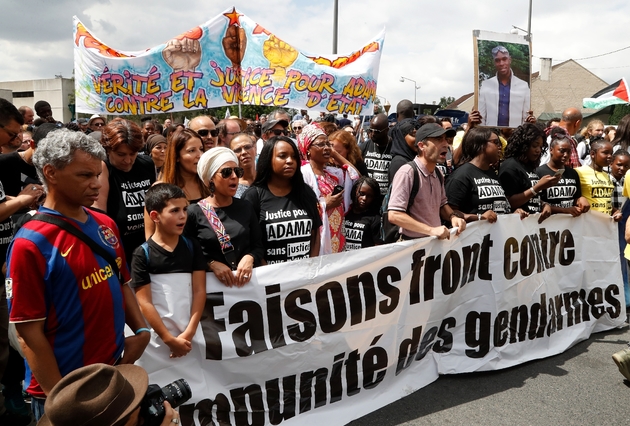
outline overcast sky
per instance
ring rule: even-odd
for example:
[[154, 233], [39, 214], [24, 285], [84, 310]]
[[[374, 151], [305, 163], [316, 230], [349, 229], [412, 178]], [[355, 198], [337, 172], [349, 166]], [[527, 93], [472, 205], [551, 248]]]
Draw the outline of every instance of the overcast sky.
[[[313, 53], [332, 53], [332, 32], [333, 0], [273, 0], [236, 2], [220, 0], [154, 0], [147, 2], [128, 0], [2, 0], [2, 22], [0, 29], [0, 81], [53, 78], [57, 73], [71, 78], [73, 62], [72, 16], [77, 15], [94, 35], [113, 48], [121, 50], [142, 50], [159, 44], [214, 17], [232, 6], [295, 47]], [[401, 75], [418, 82], [417, 101], [423, 103], [438, 102], [441, 96], [458, 97], [473, 90], [473, 54], [472, 31], [476, 29], [507, 33], [515, 26], [526, 29], [529, 0], [449, 0], [445, 1], [411, 0], [339, 0], [339, 36], [338, 53], [343, 54], [361, 47], [385, 26], [386, 35], [378, 82], [378, 94], [394, 105], [403, 98], [414, 100], [414, 84], [400, 81]], [[586, 1], [534, 0], [532, 22], [533, 44], [533, 72], [539, 69], [540, 57], [551, 57], [555, 65], [563, 60], [590, 57], [630, 46], [630, 3], [626, 0]], [[617, 53], [578, 62], [610, 84], [630, 71], [630, 48]]]

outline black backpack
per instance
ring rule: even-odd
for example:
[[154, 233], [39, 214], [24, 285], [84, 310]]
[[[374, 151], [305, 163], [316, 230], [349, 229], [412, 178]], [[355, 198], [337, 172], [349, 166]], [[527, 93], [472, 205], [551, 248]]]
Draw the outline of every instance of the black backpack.
[[[392, 224], [388, 218], [388, 208], [387, 210], [392, 188], [392, 184], [390, 184], [382, 202], [380, 210], [381, 220], [381, 239], [384, 244], [393, 243], [397, 242], [400, 237], [399, 226]], [[413, 183], [408, 202], [406, 212], [408, 214], [410, 209], [413, 205], [419, 189], [419, 168], [413, 159], [407, 163], [411, 166], [414, 172], [414, 176]], [[441, 185], [444, 183], [442, 174], [438, 168], [436, 167], [435, 171]]]

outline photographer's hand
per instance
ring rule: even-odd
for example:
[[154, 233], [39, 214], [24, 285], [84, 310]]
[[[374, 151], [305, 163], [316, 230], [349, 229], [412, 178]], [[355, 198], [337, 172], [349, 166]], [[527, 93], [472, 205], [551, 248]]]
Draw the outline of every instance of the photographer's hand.
[[172, 426], [175, 424], [181, 424], [180, 419], [179, 413], [172, 408], [168, 401], [164, 401], [163, 405], [165, 409], [165, 414], [164, 419], [160, 425], [161, 426]]

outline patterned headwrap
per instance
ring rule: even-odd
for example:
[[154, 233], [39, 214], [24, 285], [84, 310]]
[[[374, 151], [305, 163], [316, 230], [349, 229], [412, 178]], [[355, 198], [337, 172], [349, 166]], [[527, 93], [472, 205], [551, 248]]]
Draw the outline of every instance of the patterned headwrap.
[[298, 147], [301, 157], [303, 161], [308, 161], [307, 154], [309, 147], [319, 136], [326, 136], [326, 134], [322, 128], [318, 123], [311, 123], [311, 124], [304, 126], [301, 133], [297, 136], [298, 142]]

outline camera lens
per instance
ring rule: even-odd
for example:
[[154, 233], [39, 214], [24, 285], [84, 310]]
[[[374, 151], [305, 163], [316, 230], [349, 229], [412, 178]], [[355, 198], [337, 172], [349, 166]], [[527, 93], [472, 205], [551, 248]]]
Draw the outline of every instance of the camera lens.
[[170, 403], [173, 408], [175, 408], [189, 400], [192, 396], [192, 392], [190, 387], [185, 379], [179, 379], [161, 388], [165, 399]]

